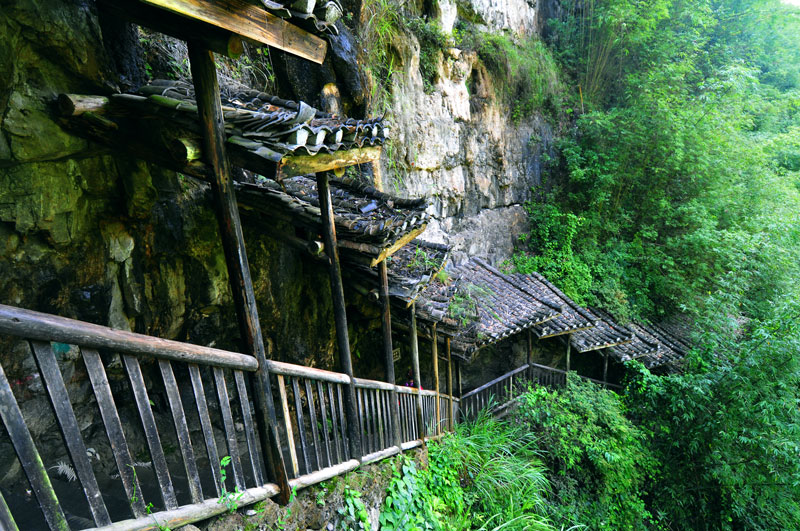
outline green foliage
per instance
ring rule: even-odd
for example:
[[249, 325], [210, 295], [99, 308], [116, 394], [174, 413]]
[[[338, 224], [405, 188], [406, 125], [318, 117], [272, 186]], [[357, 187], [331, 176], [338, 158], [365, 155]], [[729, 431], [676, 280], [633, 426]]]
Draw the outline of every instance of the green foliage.
[[388, 107], [391, 90], [391, 79], [395, 69], [396, 58], [392, 48], [392, 42], [397, 34], [403, 29], [403, 18], [399, 5], [392, 0], [365, 0], [362, 5], [362, 9], [366, 23], [360, 26], [358, 36], [361, 49], [364, 56], [363, 61], [370, 80], [370, 92], [368, 96], [368, 107], [371, 112], [379, 114], [385, 111]]
[[663, 527], [671, 529], [800, 529], [800, 359], [796, 356], [800, 345], [800, 306], [796, 291], [789, 293], [786, 302], [777, 304], [769, 318], [750, 323], [751, 332], [742, 340], [739, 322], [729, 317], [738, 301], [719, 292], [710, 298], [708, 305], [717, 307], [719, 312], [709, 319], [703, 344], [714, 356], [712, 365], [702, 354], [695, 359], [693, 373], [658, 378], [640, 367], [627, 388], [626, 401], [633, 417], [648, 435], [648, 445], [662, 464], [650, 486], [652, 510]]
[[504, 34], [483, 33], [477, 35], [470, 44], [476, 48], [480, 58], [492, 74], [499, 95], [510, 108], [511, 118], [516, 122], [542, 109], [553, 115], [559, 114], [563, 98], [564, 89], [559, 77], [560, 70], [549, 49], [539, 39], [531, 38], [519, 42]]
[[230, 465], [231, 460], [231, 456], [225, 456], [220, 461], [220, 483], [221, 495], [217, 502], [217, 503], [225, 506], [229, 513], [234, 513], [238, 508], [238, 502], [244, 494], [240, 490], [237, 484], [233, 493], [228, 491], [225, 482], [226, 482], [227, 474], [226, 468]]
[[381, 529], [388, 531], [424, 531], [444, 529], [441, 524], [434, 508], [436, 504], [429, 485], [430, 475], [425, 471], [418, 469], [415, 462], [411, 459], [401, 456], [393, 467], [393, 475], [380, 515], [380, 521]]
[[[292, 488], [286, 509], [285, 515], [279, 517], [275, 525], [281, 530], [285, 529], [286, 524], [292, 513], [291, 508], [291, 503], [295, 500], [296, 496], [296, 487], [292, 487]], [[324, 490], [320, 491], [324, 493]]]
[[429, 94], [433, 92], [437, 76], [439, 59], [441, 55], [441, 50], [448, 44], [448, 38], [442, 31], [438, 23], [434, 21], [427, 21], [418, 17], [414, 17], [408, 20], [407, 25], [408, 29], [412, 31], [418, 39], [420, 46], [419, 68], [423, 81], [423, 89], [425, 93]]
[[369, 521], [366, 507], [360, 498], [361, 494], [357, 491], [346, 487], [344, 490], [344, 505], [337, 510], [341, 518], [339, 524], [339, 528], [347, 531], [360, 530], [369, 531], [371, 527]]
[[589, 265], [583, 261], [582, 257], [574, 254], [573, 243], [583, 220], [571, 213], [561, 211], [557, 205], [544, 202], [531, 202], [525, 205], [531, 223], [531, 232], [522, 236], [520, 240], [521, 246], [525, 246], [529, 250], [520, 250], [513, 256], [513, 262], [517, 271], [528, 274], [535, 271], [540, 273], [553, 282], [560, 286], [564, 293], [580, 304], [585, 303], [584, 297], [592, 286], [592, 278]]
[[461, 323], [462, 327], [467, 327], [479, 319], [478, 302], [481, 298], [488, 296], [490, 292], [487, 288], [471, 283], [462, 283], [458, 287], [455, 293], [451, 299], [448, 308], [448, 315]]
[[552, 490], [548, 495], [548, 512], [554, 521], [569, 525], [584, 524], [591, 529], [644, 529], [650, 520], [650, 515], [645, 505], [644, 489], [647, 479], [657, 467], [645, 443], [645, 435], [626, 418], [622, 401], [615, 393], [583, 380], [571, 371], [565, 389], [554, 391], [539, 387], [529, 390], [520, 397], [520, 407], [514, 414], [513, 422], [518, 422], [536, 435], [545, 461]]

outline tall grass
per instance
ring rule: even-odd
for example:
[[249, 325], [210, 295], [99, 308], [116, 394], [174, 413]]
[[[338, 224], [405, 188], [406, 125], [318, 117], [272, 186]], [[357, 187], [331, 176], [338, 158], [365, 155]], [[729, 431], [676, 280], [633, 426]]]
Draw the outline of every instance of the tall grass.
[[441, 442], [430, 444], [430, 463], [440, 466], [452, 466], [458, 472], [468, 519], [454, 517], [450, 523], [454, 531], [465, 529], [524, 531], [552, 529], [545, 516], [545, 496], [549, 487], [533, 435], [522, 427], [495, 418], [483, 410], [473, 422], [458, 425], [453, 433], [443, 438]]

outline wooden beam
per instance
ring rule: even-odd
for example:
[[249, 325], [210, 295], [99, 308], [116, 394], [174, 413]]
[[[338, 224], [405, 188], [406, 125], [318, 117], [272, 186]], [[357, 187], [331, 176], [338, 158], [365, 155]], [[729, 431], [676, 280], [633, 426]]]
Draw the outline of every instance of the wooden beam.
[[567, 336], [567, 340], [566, 361], [566, 371], [569, 372], [570, 370], [570, 364], [571, 344], [571, 334]]
[[603, 380], [603, 386], [607, 388], [607, 374], [608, 366], [609, 352], [607, 348], [604, 352], [604, 359]]
[[108, 13], [131, 21], [136, 24], [147, 27], [158, 32], [171, 35], [181, 40], [201, 42], [203, 46], [217, 53], [235, 59], [243, 53], [243, 46], [241, 36], [226, 30], [195, 20], [191, 20], [177, 14], [134, 0], [99, 0], [98, 4], [100, 8], [101, 17]]
[[411, 307], [411, 327], [410, 342], [412, 357], [412, 366], [417, 390], [416, 395], [416, 400], [417, 418], [419, 429], [420, 438], [424, 443], [425, 431], [422, 401], [422, 396], [418, 393], [421, 386], [421, 376], [419, 362], [419, 357], [417, 329], [415, 303]]
[[277, 420], [271, 387], [270, 377], [243, 236], [228, 160], [226, 155], [224, 125], [213, 53], [195, 43], [189, 42], [189, 53], [198, 109], [203, 129], [203, 146], [213, 173], [212, 187], [217, 218], [228, 270], [230, 284], [237, 313], [237, 319], [244, 349], [258, 361], [254, 388], [256, 415], [262, 447], [270, 472], [280, 489], [280, 502], [288, 503], [290, 492], [289, 484], [277, 433]]
[[532, 353], [533, 349], [532, 342], [532, 332], [529, 328], [527, 331], [527, 363], [529, 366], [532, 362]]
[[438, 344], [436, 328], [437, 323], [434, 323], [432, 327], [432, 354], [433, 362], [434, 384], [435, 382], [434, 390], [436, 394], [435, 413], [435, 422], [436, 424], [435, 433], [439, 434], [440, 430], [441, 417], [440, 404], [440, 386], [439, 379], [438, 356]]
[[323, 229], [323, 242], [329, 261], [328, 266], [334, 310], [334, 316], [339, 354], [340, 369], [349, 379], [349, 383], [345, 389], [344, 397], [348, 431], [348, 440], [351, 459], [361, 459], [362, 453], [360, 420], [356, 408], [356, 395], [346, 315], [346, 307], [338, 252], [328, 174], [324, 172], [317, 174], [317, 186]]
[[[393, 386], [396, 385], [396, 379], [393, 355], [393, 351], [390, 303], [388, 284], [388, 274], [386, 262], [379, 263], [379, 272], [381, 284], [380, 297], [382, 308], [382, 325], [384, 352], [385, 378], [387, 382]], [[391, 411], [392, 416], [391, 423], [391, 432], [393, 444], [398, 446], [402, 443], [402, 439], [400, 431], [400, 416], [397, 391], [392, 390], [390, 395]]]
[[380, 160], [381, 147], [375, 147], [359, 148], [331, 153], [319, 153], [315, 155], [290, 155], [283, 158], [278, 165], [278, 179], [332, 170]]
[[375, 266], [389, 257], [414, 239], [426, 229], [427, 224], [423, 224], [422, 226], [408, 233], [396, 241], [390, 246], [381, 251], [380, 255], [372, 260], [371, 267]]
[[305, 31], [257, 6], [249, 3], [245, 0], [217, 0], [213, 1], [193, 0], [142, 0], [143, 3], [161, 8], [190, 19], [198, 20], [234, 33], [253, 41], [280, 49], [319, 64], [323, 62], [326, 52], [326, 41]]
[[448, 416], [449, 428], [452, 432], [453, 426], [453, 375], [450, 342], [450, 337], [445, 337], [445, 344], [447, 360], [447, 383], [448, 405]]

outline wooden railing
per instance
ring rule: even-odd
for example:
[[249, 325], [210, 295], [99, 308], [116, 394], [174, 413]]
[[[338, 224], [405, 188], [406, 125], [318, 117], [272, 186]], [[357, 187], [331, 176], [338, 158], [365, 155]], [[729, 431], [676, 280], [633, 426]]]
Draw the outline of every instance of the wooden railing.
[[[14, 498], [7, 504], [0, 492], [0, 529], [70, 529], [70, 520], [103, 529], [132, 530], [182, 526], [227, 511], [224, 501], [233, 496], [240, 507], [276, 495], [281, 489], [272, 481], [276, 472], [263, 457], [262, 435], [252, 401], [257, 360], [247, 355], [125, 332], [41, 313], [0, 305], [0, 333], [27, 340], [39, 374], [27, 376], [41, 378], [64, 443], [62, 448], [42, 456], [27, 424], [35, 420], [39, 424], [52, 413], [41, 409], [24, 415], [16, 396], [31, 392], [10, 381], [0, 365], [0, 416], [39, 506]], [[349, 455], [348, 426], [343, 400], [344, 386], [351, 384], [348, 375], [273, 361], [267, 362], [279, 417], [278, 438], [292, 488], [301, 488], [422, 444], [424, 437], [434, 437], [456, 418], [459, 400], [441, 395], [437, 414], [437, 393], [355, 378], [358, 401], [357, 419], [364, 456]], [[75, 372], [85, 368], [94, 400], [79, 404], [82, 418], [89, 406], [103, 422], [105, 435], [80, 426], [61, 368], [73, 362]], [[390, 415], [392, 400], [399, 401], [400, 419]], [[417, 411], [417, 394], [422, 397], [422, 416]], [[222, 457], [230, 457], [229, 467], [221, 467]], [[117, 368], [121, 363], [125, 377]]]
[[[526, 364], [503, 375], [461, 396], [460, 411], [462, 418], [466, 419], [473, 418], [482, 409], [490, 408], [495, 413], [503, 410], [530, 384], [538, 385], [551, 388], [558, 388], [566, 385], [567, 371], [542, 365], [532, 363]], [[620, 386], [583, 376], [579, 377], [602, 386], [620, 389]]]

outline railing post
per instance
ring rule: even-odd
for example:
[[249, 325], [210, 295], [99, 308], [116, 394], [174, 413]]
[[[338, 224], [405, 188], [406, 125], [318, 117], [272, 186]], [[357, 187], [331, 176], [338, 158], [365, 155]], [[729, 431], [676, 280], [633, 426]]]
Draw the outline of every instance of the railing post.
[[566, 361], [566, 372], [570, 372], [570, 363], [571, 341], [571, 334], [567, 334], [567, 340]]
[[266, 356], [236, 199], [230, 176], [230, 170], [225, 148], [224, 118], [222, 114], [218, 83], [213, 53], [197, 43], [189, 41], [188, 48], [199, 116], [202, 124], [204, 154], [213, 172], [212, 186], [216, 212], [239, 328], [245, 351], [258, 360], [259, 368], [256, 374], [255, 405], [261, 442], [269, 471], [280, 488], [280, 502], [287, 503], [290, 495], [288, 479], [277, 433], [277, 423]]
[[416, 393], [417, 401], [416, 399], [417, 416], [420, 435], [420, 439], [424, 442], [425, 432], [424, 420], [422, 406], [422, 397], [419, 392], [421, 385], [421, 378], [419, 364], [418, 339], [415, 304], [412, 301], [411, 308], [411, 337], [410, 337], [412, 357], [412, 363], [415, 381], [417, 386]]
[[361, 442], [361, 425], [356, 406], [356, 394], [346, 316], [346, 307], [334, 223], [334, 215], [332, 205], [327, 172], [319, 172], [317, 176], [317, 189], [322, 221], [325, 250], [328, 257], [328, 267], [331, 286], [340, 368], [342, 372], [348, 376], [350, 381], [344, 392], [345, 412], [347, 417], [348, 437], [348, 444], [351, 458], [360, 460], [363, 456]]
[[[382, 308], [382, 326], [384, 350], [385, 380], [390, 384], [396, 386], [396, 379], [393, 355], [393, 348], [391, 326], [390, 302], [388, 288], [388, 276], [386, 260], [380, 262], [379, 266], [379, 271], [381, 283], [381, 289], [380, 293]], [[395, 445], [400, 446], [402, 441], [400, 426], [400, 419], [398, 393], [394, 389], [390, 395], [391, 426], [392, 440]]]
[[437, 327], [437, 323], [433, 323], [432, 328], [432, 345], [433, 367], [435, 386], [435, 397], [436, 401], [435, 414], [435, 418], [436, 426], [435, 433], [440, 433], [441, 429], [440, 392], [438, 361], [438, 346]]
[[450, 337], [445, 337], [445, 344], [447, 360], [447, 383], [448, 405], [448, 414], [449, 428], [452, 432], [454, 426], [453, 393], [453, 377], [450, 341]]

